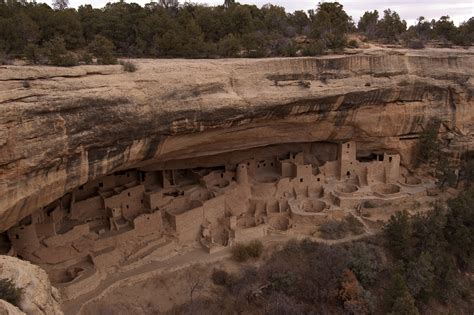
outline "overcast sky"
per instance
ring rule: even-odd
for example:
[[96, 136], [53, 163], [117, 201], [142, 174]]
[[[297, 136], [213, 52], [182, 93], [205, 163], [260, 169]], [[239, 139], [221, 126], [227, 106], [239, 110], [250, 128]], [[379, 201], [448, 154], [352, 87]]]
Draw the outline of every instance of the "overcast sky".
[[[474, 0], [382, 0], [338, 0], [343, 5], [347, 13], [352, 16], [356, 22], [365, 11], [377, 9], [380, 12], [387, 8], [397, 11], [403, 19], [407, 20], [408, 24], [413, 24], [418, 16], [423, 16], [429, 20], [433, 18], [437, 19], [443, 15], [449, 15], [456, 24], [467, 20], [474, 15]], [[315, 8], [320, 0], [236, 0], [243, 4], [254, 4], [260, 7], [267, 3], [283, 6], [287, 9], [287, 12], [292, 12], [296, 10], [306, 10]], [[78, 0], [70, 0], [70, 5], [76, 7], [82, 4], [90, 3], [96, 7], [103, 7], [109, 0], [94, 0], [90, 1]], [[190, 2], [205, 3], [211, 5], [223, 4], [223, 0], [195, 0]], [[151, 1], [141, 0], [125, 0], [128, 2], [135, 2], [142, 5]], [[184, 3], [184, 0], [179, 1]]]

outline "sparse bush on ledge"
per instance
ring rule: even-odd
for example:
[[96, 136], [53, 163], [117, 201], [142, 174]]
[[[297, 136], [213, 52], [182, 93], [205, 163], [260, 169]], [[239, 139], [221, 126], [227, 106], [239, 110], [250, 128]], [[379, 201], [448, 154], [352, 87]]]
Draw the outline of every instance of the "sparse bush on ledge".
[[120, 64], [121, 64], [124, 71], [127, 72], [133, 72], [137, 71], [137, 66], [133, 63], [129, 61], [121, 61]]
[[0, 299], [4, 300], [8, 302], [13, 305], [18, 307], [21, 299], [22, 293], [22, 289], [16, 287], [12, 280], [8, 279], [0, 279]]
[[251, 258], [256, 258], [260, 257], [263, 251], [263, 245], [260, 240], [255, 240], [245, 244], [236, 244], [232, 249], [232, 257], [235, 261], [240, 262], [244, 262]]
[[347, 45], [348, 48], [359, 48], [359, 44], [358, 44], [357, 40], [353, 39], [351, 41], [350, 39]]

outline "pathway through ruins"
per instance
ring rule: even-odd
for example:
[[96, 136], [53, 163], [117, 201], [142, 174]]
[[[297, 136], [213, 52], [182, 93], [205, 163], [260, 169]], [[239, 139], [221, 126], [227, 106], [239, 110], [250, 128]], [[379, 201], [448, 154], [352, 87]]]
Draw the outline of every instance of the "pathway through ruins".
[[[167, 272], [171, 272], [197, 264], [217, 262], [222, 259], [230, 257], [230, 248], [226, 248], [216, 253], [210, 254], [199, 248], [195, 248], [184, 252], [163, 261], [155, 261], [144, 265], [134, 269], [109, 275], [96, 289], [73, 300], [63, 303], [63, 310], [66, 315], [74, 315], [79, 314], [83, 307], [87, 304], [102, 297], [109, 291], [117, 287], [125, 281], [134, 282], [133, 278], [141, 277], [138, 281], [142, 280], [144, 276], [151, 277]], [[336, 240], [327, 240], [319, 238], [302, 235], [300, 236], [279, 234], [267, 236], [261, 240], [264, 244], [275, 243], [284, 243], [292, 239], [310, 239], [322, 243], [331, 244], [342, 243], [357, 240], [372, 234], [370, 230], [360, 235], [350, 236]]]
[[149, 276], [155, 276], [163, 272], [173, 271], [187, 267], [192, 264], [197, 264], [207, 262], [217, 261], [225, 257], [229, 256], [229, 249], [225, 249], [219, 252], [213, 254], [209, 254], [202, 249], [193, 249], [182, 254], [179, 254], [171, 258], [164, 261], [155, 261], [144, 265], [134, 269], [123, 272], [118, 272], [114, 274], [108, 275], [106, 279], [94, 290], [73, 300], [67, 302], [63, 304], [63, 310], [66, 315], [70, 315], [79, 314], [79, 313], [83, 306], [102, 296], [108, 291], [116, 287], [125, 280], [129, 280], [140, 275], [152, 274]]

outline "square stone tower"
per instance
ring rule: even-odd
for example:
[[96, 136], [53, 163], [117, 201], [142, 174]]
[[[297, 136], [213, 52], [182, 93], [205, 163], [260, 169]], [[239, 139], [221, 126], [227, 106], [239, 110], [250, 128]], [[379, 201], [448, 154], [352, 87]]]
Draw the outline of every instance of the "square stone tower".
[[339, 148], [338, 156], [339, 166], [339, 178], [340, 180], [344, 179], [349, 178], [356, 175], [356, 151], [357, 153], [356, 144], [353, 140], [348, 142], [340, 143]]

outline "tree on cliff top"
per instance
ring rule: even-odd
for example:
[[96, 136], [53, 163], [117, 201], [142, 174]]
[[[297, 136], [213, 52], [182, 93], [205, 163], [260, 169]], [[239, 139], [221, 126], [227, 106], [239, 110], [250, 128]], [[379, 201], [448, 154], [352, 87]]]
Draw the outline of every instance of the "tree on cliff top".
[[94, 39], [89, 46], [89, 50], [97, 59], [97, 63], [105, 65], [112, 64], [117, 64], [117, 59], [114, 55], [114, 51], [115, 47], [113, 43], [108, 39], [101, 35], [97, 35]]
[[389, 9], [384, 11], [384, 17], [380, 20], [378, 24], [378, 28], [380, 33], [380, 37], [384, 38], [387, 41], [392, 43], [397, 41], [402, 33], [406, 31], [407, 26], [406, 21], [401, 19], [398, 13]]
[[59, 10], [65, 10], [69, 5], [69, 0], [54, 0], [52, 4], [54, 9]]
[[379, 12], [376, 10], [372, 11], [366, 11], [362, 17], [360, 19], [357, 27], [359, 31], [364, 33], [369, 39], [373, 39], [377, 37], [378, 28]]
[[159, 0], [159, 5], [168, 10], [176, 10], [179, 6], [179, 1], [177, 0]]
[[351, 19], [344, 10], [342, 5], [337, 2], [332, 3], [320, 3], [318, 6], [317, 11], [312, 20], [311, 31], [311, 36], [316, 39], [324, 43], [327, 48], [332, 49], [339, 49], [345, 46], [346, 42], [346, 35], [349, 31], [351, 27]]
[[224, 8], [228, 9], [232, 6], [235, 5], [235, 0], [224, 0], [224, 5], [223, 3]]
[[[68, 8], [68, 0], [54, 0], [51, 7], [44, 3], [9, 0], [0, 0], [0, 50], [10, 57], [24, 57], [32, 47], [44, 48], [45, 44], [56, 38], [63, 38], [67, 50], [82, 54], [83, 47], [88, 46], [97, 35], [105, 37], [115, 45], [114, 55], [130, 57], [180, 57], [193, 58], [226, 57], [217, 53], [221, 50], [227, 54], [252, 57], [307, 55], [318, 55], [329, 49], [338, 50], [345, 46], [347, 33], [353, 29], [353, 24], [340, 3], [320, 3], [316, 9], [306, 12], [301, 10], [289, 15], [282, 6], [266, 5], [260, 8], [254, 5], [244, 5], [232, 0], [222, 0], [223, 5], [209, 6], [187, 2], [182, 4], [177, 0], [161, 0], [141, 6], [135, 3], [129, 3], [122, 1], [108, 3], [102, 8], [94, 8], [88, 4], [76, 8]], [[369, 37], [382, 38], [388, 41], [396, 41], [406, 26], [395, 12], [387, 10], [383, 19], [379, 21], [378, 12], [366, 12], [359, 23], [359, 29]], [[424, 21], [418, 26], [421, 35], [423, 29], [435, 28], [439, 38], [445, 38], [461, 45], [468, 45], [474, 41], [474, 18], [457, 28], [446, 16], [437, 21], [430, 22]], [[219, 42], [223, 48], [228, 43], [231, 49], [219, 49]], [[234, 54], [237, 45], [243, 54]], [[311, 36], [310, 40], [300, 35]]]

